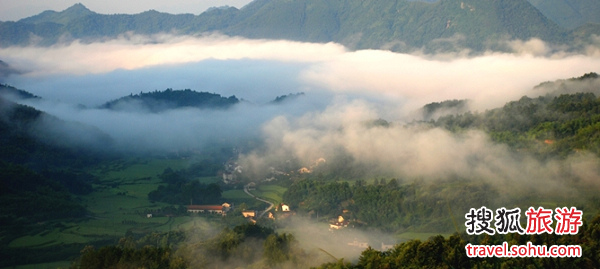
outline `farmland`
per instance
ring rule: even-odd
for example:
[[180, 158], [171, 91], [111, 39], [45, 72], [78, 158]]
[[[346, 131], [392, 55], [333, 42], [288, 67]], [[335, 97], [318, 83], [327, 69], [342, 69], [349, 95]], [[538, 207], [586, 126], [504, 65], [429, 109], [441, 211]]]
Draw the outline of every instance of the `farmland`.
[[183, 160], [163, 159], [132, 159], [102, 163], [88, 171], [99, 179], [94, 184], [94, 192], [76, 197], [86, 206], [88, 213], [84, 219], [66, 219], [37, 223], [22, 236], [15, 238], [3, 238], [10, 239], [9, 248], [17, 250], [22, 248], [35, 249], [43, 251], [58, 247], [62, 249], [79, 248], [85, 245], [92, 245], [116, 242], [121, 237], [128, 233], [144, 233], [152, 231], [170, 231], [183, 227], [193, 219], [189, 217], [176, 217], [154, 216], [149, 219], [149, 215], [171, 205], [160, 203], [153, 203], [148, 200], [147, 196], [150, 191], [155, 189], [161, 184], [157, 175], [167, 168], [179, 169], [186, 167], [187, 161]]

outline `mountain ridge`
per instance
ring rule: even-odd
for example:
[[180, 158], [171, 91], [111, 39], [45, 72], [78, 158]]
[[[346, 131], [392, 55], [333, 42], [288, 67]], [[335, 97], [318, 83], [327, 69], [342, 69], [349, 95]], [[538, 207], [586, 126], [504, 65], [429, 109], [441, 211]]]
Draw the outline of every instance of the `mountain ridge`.
[[125, 14], [103, 15], [91, 11], [80, 3], [60, 12], [48, 11], [14, 22], [0, 22], [0, 36], [7, 37], [0, 40], [0, 47], [35, 44], [45, 46], [55, 44], [60, 40], [79, 39], [87, 43], [101, 38], [116, 37], [127, 32], [150, 34], [165, 32], [192, 35], [216, 31], [228, 35], [250, 38], [285, 39], [308, 42], [338, 42], [352, 49], [387, 49], [395, 51], [406, 51], [422, 49], [433, 51], [448, 51], [468, 48], [476, 51], [495, 50], [507, 50], [501, 42], [510, 39], [528, 40], [535, 37], [551, 43], [567, 44], [575, 38], [600, 29], [600, 24], [569, 30], [563, 28], [551, 20], [529, 2], [525, 0], [476, 1], [472, 0], [456, 1], [452, 0], [424, 1], [355, 2], [341, 3], [329, 0], [303, 0], [281, 1], [256, 0], [239, 9], [231, 7], [210, 9], [198, 15], [188, 14], [169, 14], [152, 10], [132, 15]]
[[600, 23], [600, 4], [600, 0], [579, 0], [575, 1], [571, 0], [527, 0], [547, 17], [566, 29], [574, 29], [589, 23]]
[[77, 3], [64, 10], [59, 12], [51, 10], [47, 10], [42, 12], [42, 13], [19, 20], [19, 22], [30, 23], [36, 23], [51, 22], [56, 23], [63, 24], [67, 23], [74, 18], [90, 15], [95, 13], [80, 3]]

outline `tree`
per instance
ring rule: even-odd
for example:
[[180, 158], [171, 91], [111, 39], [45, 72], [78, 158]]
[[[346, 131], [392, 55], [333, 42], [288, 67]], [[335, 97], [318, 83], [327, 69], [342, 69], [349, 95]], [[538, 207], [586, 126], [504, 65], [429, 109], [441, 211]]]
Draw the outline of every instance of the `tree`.
[[290, 256], [293, 245], [295, 243], [295, 239], [292, 234], [284, 233], [280, 235], [276, 234], [272, 234], [267, 237], [263, 244], [264, 250], [264, 256], [268, 264], [272, 266], [282, 263], [291, 259], [292, 257]]

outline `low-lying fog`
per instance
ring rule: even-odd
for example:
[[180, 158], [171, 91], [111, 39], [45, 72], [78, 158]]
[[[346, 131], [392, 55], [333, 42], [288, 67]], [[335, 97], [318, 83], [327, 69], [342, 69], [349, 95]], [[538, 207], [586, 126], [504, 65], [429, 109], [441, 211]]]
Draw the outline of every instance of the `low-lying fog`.
[[[274, 40], [253, 40], [215, 35], [199, 37], [162, 35], [148, 36], [129, 35], [116, 40], [87, 44], [75, 43], [50, 47], [0, 48], [0, 59], [21, 72], [2, 78], [3, 82], [41, 96], [43, 100], [21, 101], [63, 119], [83, 123], [96, 127], [113, 138], [119, 147], [138, 149], [174, 150], [200, 147], [216, 139], [233, 141], [250, 137], [260, 139], [264, 145], [262, 149], [245, 153], [239, 161], [256, 170], [269, 168], [269, 162], [293, 157], [309, 164], [322, 157], [331, 159], [339, 148], [352, 156], [355, 162], [370, 165], [388, 175], [434, 178], [444, 174], [451, 174], [501, 183], [499, 188], [514, 188], [519, 183], [524, 192], [543, 185], [548, 192], [570, 189], [561, 183], [559, 167], [566, 167], [586, 184], [598, 188], [600, 175], [598, 157], [584, 153], [559, 161], [543, 162], [528, 156], [515, 157], [505, 146], [496, 144], [482, 131], [471, 131], [458, 135], [442, 129], [403, 125], [421, 118], [417, 110], [427, 103], [455, 99], [469, 99], [471, 110], [480, 111], [501, 106], [524, 95], [535, 97], [546, 93], [532, 88], [542, 82], [581, 76], [585, 73], [600, 72], [600, 47], [590, 47], [586, 54], [570, 54], [550, 47], [539, 40], [509, 41], [514, 49], [513, 53], [490, 52], [474, 56], [466, 52], [440, 55], [403, 54], [380, 50], [350, 51], [337, 43], [319, 44]], [[229, 110], [176, 109], [160, 113], [131, 110], [115, 111], [96, 108], [102, 103], [133, 93], [163, 90], [167, 88], [212, 92], [227, 96], [233, 95], [245, 100]], [[277, 96], [304, 91], [305, 96], [277, 105], [266, 104]], [[364, 122], [382, 118], [392, 123], [390, 128], [368, 128]], [[573, 83], [571, 88], [584, 87]]]

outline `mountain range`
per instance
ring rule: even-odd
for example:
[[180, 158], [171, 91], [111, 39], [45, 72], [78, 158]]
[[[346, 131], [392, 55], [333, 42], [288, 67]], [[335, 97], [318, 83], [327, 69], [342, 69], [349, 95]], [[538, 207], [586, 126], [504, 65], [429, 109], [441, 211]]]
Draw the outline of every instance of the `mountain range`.
[[449, 51], [467, 48], [476, 51], [506, 49], [504, 41], [508, 39], [528, 40], [535, 37], [554, 44], [571, 44], [575, 38], [588, 38], [593, 34], [600, 34], [600, 19], [596, 15], [600, 5], [600, 0], [573, 1], [569, 0], [540, 1], [536, 0], [502, 0], [486, 1], [466, 0], [412, 1], [403, 0], [383, 1], [285, 0], [287, 1], [256, 0], [239, 9], [231, 7], [212, 8], [198, 15], [188, 14], [173, 15], [152, 10], [133, 15], [119, 14], [107, 15], [95, 13], [81, 4], [77, 4], [61, 12], [48, 11], [17, 21], [0, 22], [0, 47], [31, 44], [45, 46], [77, 39], [85, 42], [114, 37], [130, 32], [139, 34], [172, 33], [193, 35], [216, 32], [227, 35], [251, 38], [282, 39], [311, 42], [338, 42], [352, 49], [387, 49], [395, 51], [409, 51], [417, 49], [425, 49], [431, 51]]

